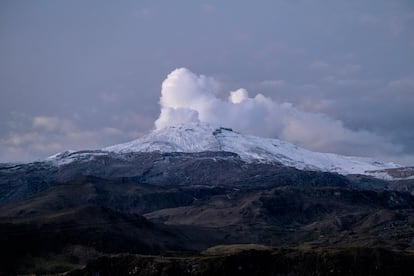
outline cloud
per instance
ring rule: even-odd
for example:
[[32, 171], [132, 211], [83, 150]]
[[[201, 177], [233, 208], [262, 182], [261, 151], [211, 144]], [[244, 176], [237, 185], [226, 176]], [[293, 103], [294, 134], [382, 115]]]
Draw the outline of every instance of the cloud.
[[213, 5], [206, 3], [202, 4], [201, 3], [200, 7], [202, 11], [202, 12], [206, 13], [210, 13], [214, 12], [215, 9]]
[[412, 92], [414, 89], [414, 74], [413, 76], [409, 76], [401, 78], [401, 79], [390, 81], [388, 85], [392, 90], [399, 90], [408, 91]]
[[33, 129], [46, 131], [47, 132], [53, 132], [68, 133], [73, 132], [74, 128], [75, 128], [73, 124], [70, 120], [57, 118], [58, 117], [38, 116], [37, 116], [33, 118], [32, 127]]
[[99, 124], [89, 124], [90, 119], [81, 114], [76, 113], [69, 117], [41, 115], [33, 116], [23, 113], [16, 114], [6, 122], [9, 127], [9, 131], [4, 135], [0, 136], [0, 162], [14, 162], [31, 161], [45, 158], [48, 156], [67, 150], [98, 149], [115, 144], [129, 141], [146, 133], [149, 129], [153, 128], [153, 123], [156, 116], [147, 116], [131, 111], [122, 111], [108, 118], [104, 118], [103, 123]]
[[400, 35], [404, 28], [404, 25], [403, 18], [402, 18], [398, 16], [394, 16], [389, 19], [388, 26], [391, 33], [392, 34], [395, 36], [396, 36]]
[[309, 69], [312, 71], [326, 72], [333, 73], [337, 75], [341, 75], [344, 76], [354, 74], [360, 71], [361, 71], [362, 66], [358, 64], [344, 64], [340, 65], [330, 64], [326, 62], [319, 60], [314, 62], [309, 65]]
[[286, 86], [286, 82], [283, 80], [265, 80], [261, 82], [260, 81], [260, 86], [264, 87], [265, 88], [281, 88], [285, 86]]
[[110, 93], [105, 93], [107, 92], [100, 94], [100, 99], [103, 103], [108, 104], [113, 104], [119, 101], [119, 97], [118, 94]]
[[412, 30], [412, 26], [414, 17], [414, 13], [411, 11], [407, 11], [409, 12], [404, 12], [392, 15], [387, 15], [389, 16], [377, 14], [376, 15], [370, 14], [363, 14], [358, 17], [358, 21], [363, 25], [372, 27], [377, 26], [382, 28], [382, 30], [388, 31], [391, 35], [397, 36], [401, 35], [403, 32]]
[[[75, 150], [88, 149], [94, 149], [110, 145], [121, 138], [129, 135], [123, 131], [114, 127], [104, 127], [96, 129], [80, 129], [74, 120], [52, 116], [36, 116], [24, 124], [29, 124], [28, 131], [22, 131], [16, 130], [11, 132], [6, 136], [0, 139], [0, 151], [2, 155], [0, 158], [0, 162], [29, 161], [39, 157], [44, 158], [55, 153], [71, 149]], [[127, 137], [130, 139], [133, 137]]]
[[379, 20], [377, 17], [371, 14], [363, 14], [358, 17], [359, 22], [364, 25], [373, 26], [377, 24], [378, 24]]
[[247, 90], [243, 89], [238, 89], [238, 90], [230, 92], [230, 94], [228, 98], [229, 102], [234, 103], [232, 104], [237, 104], [241, 103], [249, 98]]
[[328, 63], [321, 61], [316, 61], [312, 63], [311, 63], [309, 67], [310, 69], [315, 70], [325, 70], [330, 68], [330, 65]]
[[228, 126], [245, 133], [268, 137], [280, 138], [300, 145], [313, 150], [328, 152], [336, 152], [341, 154], [375, 156], [395, 155], [401, 152], [402, 148], [389, 142], [384, 138], [372, 132], [365, 130], [353, 130], [346, 127], [342, 121], [331, 118], [324, 114], [308, 112], [301, 110], [290, 103], [281, 103], [261, 94], [250, 96], [247, 90], [243, 88], [230, 92], [227, 99], [223, 99], [216, 96], [217, 83], [214, 79], [201, 75], [199, 76], [184, 68], [172, 71], [163, 82], [160, 101], [161, 113], [155, 124], [157, 129], [176, 124], [202, 121], [215, 125]]

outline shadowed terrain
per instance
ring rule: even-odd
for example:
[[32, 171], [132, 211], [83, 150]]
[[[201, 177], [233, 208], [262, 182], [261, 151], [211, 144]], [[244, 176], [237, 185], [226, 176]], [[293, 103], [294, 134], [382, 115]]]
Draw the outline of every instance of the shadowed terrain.
[[413, 258], [414, 242], [414, 198], [409, 190], [402, 187], [401, 180], [389, 182], [368, 177], [355, 175], [347, 177], [336, 174], [311, 171], [302, 171], [277, 164], [245, 163], [234, 154], [222, 152], [154, 154], [153, 153], [98, 155], [85, 155], [83, 159], [58, 166], [45, 162], [15, 165], [6, 164], [0, 165], [0, 255], [0, 272], [5, 273], [52, 273], [72, 271], [73, 275], [113, 275], [115, 271], [122, 271], [121, 275], [188, 275], [206, 274], [228, 275], [237, 272], [246, 275], [271, 275], [271, 273], [302, 275], [311, 270], [314, 275], [328, 274], [357, 275], [376, 274], [403, 275]]

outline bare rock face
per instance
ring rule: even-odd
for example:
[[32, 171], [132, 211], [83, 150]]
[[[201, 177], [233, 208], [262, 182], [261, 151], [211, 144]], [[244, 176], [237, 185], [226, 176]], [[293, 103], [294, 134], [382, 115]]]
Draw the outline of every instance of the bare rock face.
[[240, 185], [299, 185], [349, 185], [348, 180], [343, 176], [321, 172], [303, 171], [277, 164], [255, 163], [247, 163], [241, 160], [239, 156], [233, 153], [226, 152], [174, 153], [105, 153], [94, 151], [72, 153], [62, 156], [66, 159], [73, 158], [70, 162], [59, 164], [49, 161], [37, 162], [25, 164], [10, 165], [6, 164], [0, 165], [0, 202], [4, 202], [23, 199], [50, 187], [73, 180], [81, 176], [92, 176], [105, 179], [112, 178], [120, 178], [132, 180], [137, 182], [162, 186], [175, 185], [219, 185], [223, 186]]
[[414, 179], [414, 167], [400, 167], [402, 168], [397, 168], [380, 170], [377, 172], [384, 172], [388, 174], [392, 177], [397, 180], [400, 179]]

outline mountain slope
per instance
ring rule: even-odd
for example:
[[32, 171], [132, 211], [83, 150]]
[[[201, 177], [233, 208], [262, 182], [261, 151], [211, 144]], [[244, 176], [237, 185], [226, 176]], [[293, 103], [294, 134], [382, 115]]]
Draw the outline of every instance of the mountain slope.
[[[414, 198], [409, 183], [401, 181], [412, 181], [412, 168], [391, 168], [398, 165], [378, 162], [367, 159], [312, 152], [278, 140], [242, 135], [229, 129], [197, 124], [160, 129], [132, 142], [103, 149], [61, 153], [42, 161], [23, 164], [0, 164], [0, 274], [54, 274], [81, 267], [93, 258], [100, 256], [109, 257], [114, 253], [169, 254], [186, 255], [182, 262], [191, 263], [200, 251], [214, 245], [249, 243], [286, 247], [318, 248], [382, 247], [400, 251], [399, 256], [413, 250], [414, 222], [413, 218]], [[354, 172], [371, 173], [365, 170], [384, 168], [381, 173], [400, 179], [396, 183], [358, 174], [344, 176], [330, 171], [346, 174]], [[393, 256], [377, 262], [382, 268]], [[116, 271], [120, 274], [124, 262]]]
[[314, 170], [330, 172], [334, 172], [342, 174], [365, 174], [374, 176], [378, 178], [384, 178], [389, 179], [392, 177], [384, 171], [382, 173], [373, 171], [402, 167], [396, 164], [378, 161], [368, 158], [345, 156], [329, 153], [325, 153], [313, 152], [283, 141], [276, 139], [264, 138], [248, 135], [243, 135], [228, 128], [216, 127], [203, 123], [196, 123], [169, 127], [154, 131], [147, 135], [133, 141], [126, 143], [112, 146], [102, 149], [106, 151], [121, 153], [136, 152], [150, 152], [154, 151], [167, 152], [191, 152], [214, 151], [226, 151], [235, 153], [239, 155], [243, 161], [250, 163], [258, 162], [261, 163], [280, 163], [286, 166], [294, 167], [301, 170]]

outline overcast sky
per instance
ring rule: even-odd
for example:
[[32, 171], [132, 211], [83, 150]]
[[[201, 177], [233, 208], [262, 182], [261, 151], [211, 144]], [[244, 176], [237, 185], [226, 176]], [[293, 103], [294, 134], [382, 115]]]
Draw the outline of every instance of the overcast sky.
[[[281, 138], [314, 150], [375, 157], [414, 166], [414, 2], [410, 0], [346, 0], [190, 1], [13, 1], [2, 0], [0, 6], [0, 162], [40, 159], [67, 149], [93, 149], [131, 140], [153, 129], [160, 114], [161, 84], [173, 80], [166, 77], [177, 68], [189, 68], [175, 71], [173, 86], [181, 89], [185, 80], [195, 81], [196, 89], [205, 90], [196, 83], [204, 74], [214, 88], [208, 97], [220, 106], [231, 107], [231, 116], [251, 123], [239, 124], [236, 119], [222, 122], [247, 133]], [[182, 107], [193, 109], [206, 118], [212, 117], [188, 102], [183, 100]], [[242, 107], [238, 101], [247, 98], [253, 107]], [[240, 89], [235, 98], [228, 100], [229, 92]], [[265, 111], [260, 112], [263, 101], [267, 102]], [[163, 101], [163, 108], [170, 108], [168, 101]]]

